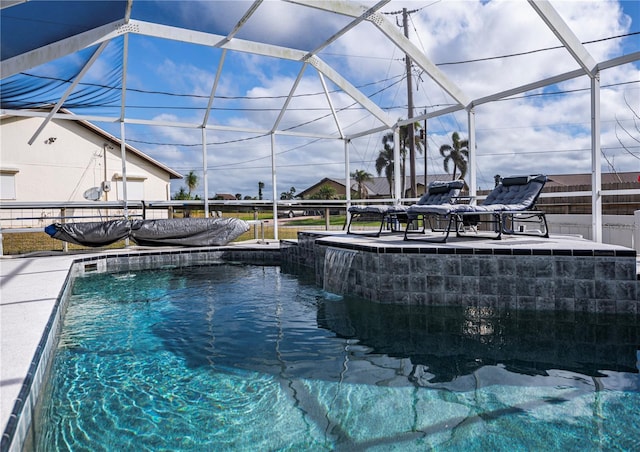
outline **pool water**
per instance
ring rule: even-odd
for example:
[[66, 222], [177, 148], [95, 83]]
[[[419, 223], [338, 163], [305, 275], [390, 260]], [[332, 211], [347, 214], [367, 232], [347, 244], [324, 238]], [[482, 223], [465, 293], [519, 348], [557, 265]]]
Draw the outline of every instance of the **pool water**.
[[470, 308], [434, 308], [388, 305], [335, 296], [280, 271], [279, 267], [222, 264], [210, 266], [93, 275], [77, 279], [68, 304], [48, 384], [34, 420], [34, 450], [386, 450], [640, 450], [640, 377], [638, 371], [640, 328], [635, 318], [539, 313]]

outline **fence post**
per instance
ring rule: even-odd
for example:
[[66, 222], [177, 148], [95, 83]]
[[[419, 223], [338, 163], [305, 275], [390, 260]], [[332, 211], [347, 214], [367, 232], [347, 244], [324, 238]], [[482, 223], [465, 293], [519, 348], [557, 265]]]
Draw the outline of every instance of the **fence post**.
[[634, 230], [633, 243], [633, 247], [640, 256], [640, 210], [636, 210], [634, 213]]
[[[253, 212], [254, 228], [254, 240], [257, 240], [258, 238], [257, 224], [258, 216], [258, 211], [257, 207], [255, 207], [253, 208], [254, 214]], [[261, 227], [262, 229], [262, 225], [261, 223]]]
[[[64, 207], [62, 207], [60, 211], [61, 223], [61, 224], [65, 224], [66, 222], [65, 218], [66, 208]], [[63, 242], [63, 252], [66, 253], [68, 252], [68, 242], [64, 241]]]

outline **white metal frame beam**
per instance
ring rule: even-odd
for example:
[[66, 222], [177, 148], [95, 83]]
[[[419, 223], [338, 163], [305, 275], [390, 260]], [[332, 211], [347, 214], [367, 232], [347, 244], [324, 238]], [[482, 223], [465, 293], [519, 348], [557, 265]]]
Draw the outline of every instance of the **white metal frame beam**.
[[397, 122], [394, 120], [376, 104], [349, 82], [330, 66], [316, 56], [314, 56], [308, 60], [311, 65], [321, 72], [353, 99], [362, 106], [381, 122], [389, 128], [390, 128]]
[[123, 19], [113, 22], [45, 46], [8, 59], [0, 63], [0, 70], [3, 79], [21, 72], [71, 54], [114, 38], [129, 31]]
[[372, 7], [366, 11], [354, 20], [350, 22], [347, 26], [343, 28], [338, 32], [329, 38], [319, 46], [313, 50], [308, 53], [307, 57], [312, 57], [310, 56], [315, 55], [342, 36], [355, 27], [360, 23], [366, 20], [370, 15], [374, 13], [385, 5], [391, 1], [389, 0], [382, 0]]
[[272, 128], [270, 132], [275, 133], [283, 117], [286, 112], [296, 90], [300, 82], [307, 67], [306, 63], [302, 65], [302, 66], [292, 86], [286, 99]]
[[84, 66], [71, 84], [48, 114], [45, 120], [41, 124], [36, 131], [28, 141], [28, 145], [32, 145], [35, 140], [50, 121], [56, 113], [57, 113], [68, 97], [73, 91], [80, 81], [92, 66], [109, 43], [104, 41], [98, 48]]
[[408, 55], [415, 63], [429, 75], [432, 80], [436, 83], [456, 101], [465, 108], [469, 103], [466, 94], [450, 80], [446, 76], [437, 66], [428, 59], [420, 49], [401, 33], [397, 27], [380, 14], [370, 9], [365, 10], [363, 6], [356, 2], [342, 1], [320, 2], [312, 0], [289, 0], [290, 2], [351, 17], [358, 18], [364, 14], [367, 14], [366, 20], [372, 23], [404, 53]]
[[329, 106], [339, 134], [340, 138], [344, 138], [344, 134], [334, 106], [324, 78], [322, 72], [317, 72], [319, 78], [328, 104]]
[[596, 73], [594, 77], [591, 77], [591, 152], [592, 174], [592, 240], [598, 243], [602, 243], [602, 188], [601, 165], [602, 158], [601, 147], [601, 124], [600, 117], [601, 113], [600, 104], [600, 80], [599, 73]]
[[131, 14], [133, 6], [133, 0], [127, 0], [127, 5], [126, 7], [124, 20], [128, 23], [131, 17]]
[[203, 129], [207, 125], [211, 111], [214, 101], [222, 71], [227, 51], [228, 50], [224, 49], [220, 57], [214, 80], [208, 101], [207, 107], [204, 114], [202, 124]]
[[594, 77], [596, 70], [596, 62], [573, 32], [549, 2], [545, 0], [528, 0], [531, 6], [555, 35], [559, 39], [566, 49], [590, 77]]
[[3, 0], [0, 4], [0, 9], [3, 9], [18, 5], [19, 4], [27, 2], [29, 0]]
[[309, 52], [272, 45], [237, 39], [229, 40], [223, 36], [145, 22], [130, 21], [136, 25], [134, 33], [151, 36], [231, 50], [304, 63], [307, 62], [321, 72], [358, 103], [389, 128], [395, 123], [393, 119], [359, 90], [350, 83], [329, 65], [316, 56], [309, 57]]
[[[396, 121], [328, 64], [318, 57], [318, 53], [362, 22], [369, 21], [376, 27], [396, 46], [419, 66], [457, 103], [436, 111], [414, 117], [411, 121], [426, 119], [466, 109], [470, 128], [470, 144], [474, 146], [475, 136], [471, 138], [475, 106], [585, 75], [591, 78], [592, 152], [594, 236], [598, 240], [601, 223], [600, 152], [600, 87], [599, 74], [601, 70], [640, 60], [640, 51], [597, 63], [548, 0], [528, 0], [530, 5], [579, 65], [579, 69], [470, 101], [458, 87], [385, 17], [377, 12], [390, 0], [379, 0], [373, 7], [367, 7], [356, 2], [336, 0], [322, 2], [313, 0], [284, 0], [292, 3], [352, 18], [348, 24], [311, 51], [305, 51], [235, 38], [237, 34], [258, 9], [264, 0], [255, 0], [229, 34], [224, 36], [130, 19], [133, 0], [128, 0], [124, 18], [8, 59], [0, 63], [0, 70], [5, 78], [48, 62], [100, 44], [99, 52], [107, 45], [107, 41], [124, 35], [125, 48], [124, 52], [122, 101], [119, 118], [75, 115], [57, 112], [57, 108], [48, 113], [7, 110], [0, 110], [0, 114], [13, 114], [17, 116], [45, 117], [45, 124], [53, 118], [108, 122], [120, 122], [124, 148], [124, 123], [187, 128], [203, 128], [203, 152], [206, 158], [205, 130], [209, 129], [271, 135], [272, 158], [274, 158], [275, 135], [347, 140], [393, 128], [397, 148], [398, 127], [410, 121]], [[203, 122], [196, 124], [127, 118], [125, 109], [127, 53], [129, 33], [179, 41], [222, 49], [222, 55]], [[269, 131], [207, 124], [225, 56], [228, 50], [299, 62], [302, 68], [273, 128]], [[309, 132], [280, 131], [276, 130], [308, 63], [317, 70], [340, 136]], [[345, 138], [326, 86], [323, 75], [375, 117], [381, 124]], [[88, 63], [59, 102], [60, 106], [88, 68]], [[396, 199], [401, 199], [399, 168], [396, 168]], [[20, 2], [8, 0], [1, 7], [7, 7]], [[274, 198], [276, 194], [274, 160], [273, 165]], [[471, 184], [475, 185], [475, 176], [472, 169]], [[123, 148], [123, 166], [126, 157]], [[124, 165], [122, 175], [126, 178]], [[123, 184], [126, 192], [126, 179]]]

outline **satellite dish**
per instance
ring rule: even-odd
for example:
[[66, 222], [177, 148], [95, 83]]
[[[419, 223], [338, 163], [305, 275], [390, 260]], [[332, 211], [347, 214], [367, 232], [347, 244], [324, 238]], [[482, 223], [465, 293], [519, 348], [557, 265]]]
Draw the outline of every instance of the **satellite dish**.
[[99, 200], [101, 197], [102, 193], [102, 189], [99, 187], [93, 187], [83, 192], [83, 196], [86, 200], [95, 201]]

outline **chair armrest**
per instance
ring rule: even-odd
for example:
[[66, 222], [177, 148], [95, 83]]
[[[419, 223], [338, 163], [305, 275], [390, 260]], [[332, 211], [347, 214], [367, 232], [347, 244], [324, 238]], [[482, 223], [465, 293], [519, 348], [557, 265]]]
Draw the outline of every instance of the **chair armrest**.
[[476, 196], [462, 195], [464, 196], [457, 196], [451, 197], [451, 200], [455, 202], [456, 204], [460, 204], [464, 203], [469, 204], [474, 200], [476, 199]]

